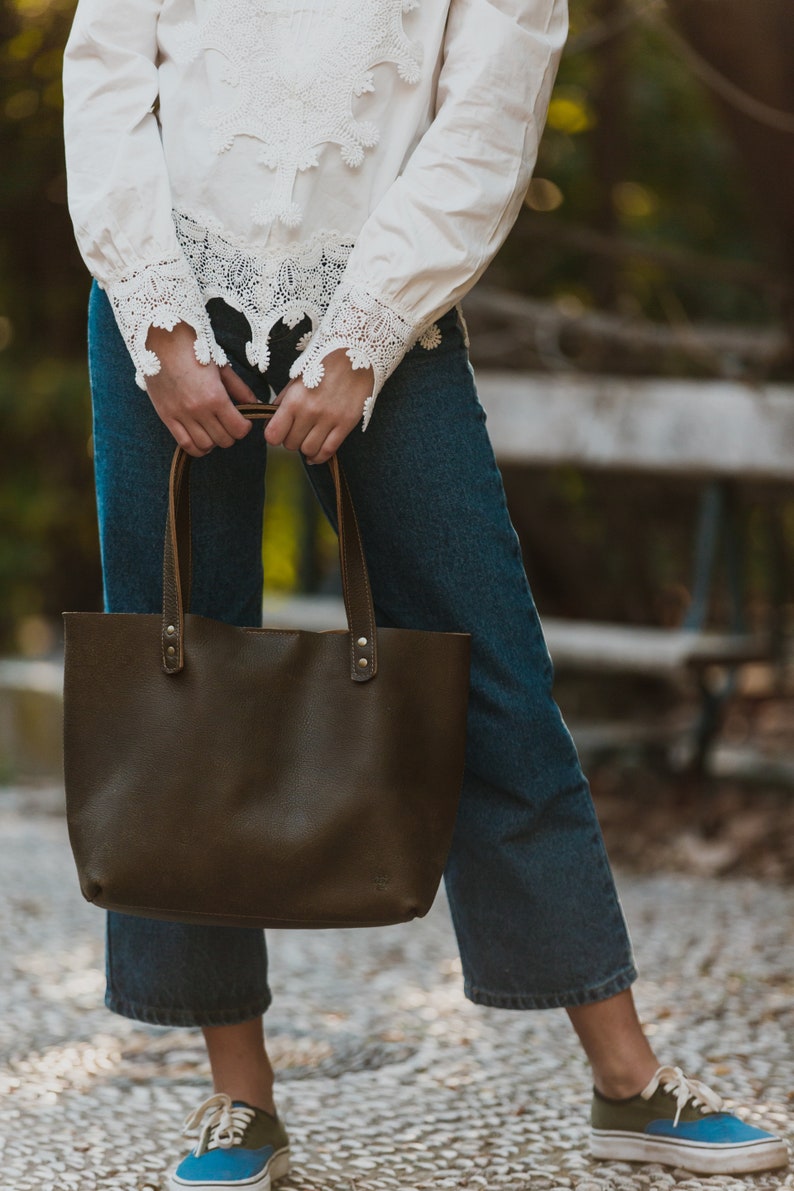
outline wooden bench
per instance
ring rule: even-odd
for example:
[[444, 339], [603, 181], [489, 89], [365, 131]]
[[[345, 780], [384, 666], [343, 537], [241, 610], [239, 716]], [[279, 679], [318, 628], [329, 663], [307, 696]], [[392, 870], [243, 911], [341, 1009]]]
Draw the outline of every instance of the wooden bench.
[[[733, 382], [484, 372], [477, 373], [478, 390], [487, 414], [488, 429], [500, 463], [543, 468], [570, 466], [590, 470], [656, 474], [662, 483], [696, 479], [702, 486], [689, 610], [682, 626], [676, 629], [543, 618], [544, 630], [557, 671], [569, 669], [671, 676], [693, 673], [701, 687], [701, 712], [693, 736], [693, 764], [701, 766], [717, 728], [724, 700], [733, 690], [737, 667], [747, 663], [778, 659], [781, 646], [779, 626], [773, 617], [765, 632], [746, 631], [742, 595], [742, 556], [740, 527], [736, 514], [736, 488], [750, 482], [785, 484], [794, 483], [794, 388], [775, 384], [756, 388]], [[719, 554], [725, 558], [730, 614], [727, 628], [709, 628], [712, 583]], [[716, 667], [722, 678], [715, 683], [711, 676]]]

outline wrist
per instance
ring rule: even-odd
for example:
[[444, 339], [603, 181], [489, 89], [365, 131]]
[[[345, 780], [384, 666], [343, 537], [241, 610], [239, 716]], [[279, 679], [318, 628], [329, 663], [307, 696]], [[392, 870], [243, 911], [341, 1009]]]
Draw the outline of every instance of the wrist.
[[196, 334], [193, 328], [185, 322], [179, 322], [171, 329], [153, 326], [149, 328], [146, 339], [146, 349], [153, 351], [161, 360], [163, 351], [169, 351], [176, 347], [182, 348], [188, 346], [195, 356], [194, 348]]

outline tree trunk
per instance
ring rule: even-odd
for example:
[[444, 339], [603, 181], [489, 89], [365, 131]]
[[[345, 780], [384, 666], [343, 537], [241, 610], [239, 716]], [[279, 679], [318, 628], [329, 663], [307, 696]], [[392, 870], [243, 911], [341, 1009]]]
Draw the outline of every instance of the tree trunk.
[[[747, 95], [794, 119], [794, 24], [791, 0], [668, 0], [668, 8], [681, 34], [697, 55]], [[794, 342], [794, 201], [794, 131], [785, 132], [744, 112], [726, 97], [714, 94], [715, 102], [742, 158], [758, 205], [759, 224], [788, 283], [785, 316], [790, 336]]]

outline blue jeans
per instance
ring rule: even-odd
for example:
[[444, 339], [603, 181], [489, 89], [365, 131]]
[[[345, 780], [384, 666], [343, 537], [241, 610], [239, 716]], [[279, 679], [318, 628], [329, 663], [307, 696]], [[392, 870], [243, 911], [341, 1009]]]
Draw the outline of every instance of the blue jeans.
[[[621, 992], [636, 979], [629, 940], [587, 784], [573, 743], [552, 695], [552, 668], [507, 507], [455, 307], [440, 320], [441, 344], [436, 349], [411, 348], [386, 384], [366, 433], [356, 427], [339, 450], [359, 516], [379, 624], [429, 630], [469, 631], [473, 638], [465, 781], [445, 881], [462, 962], [466, 996], [480, 1004], [517, 1009], [583, 1005]], [[95, 285], [90, 302], [89, 345], [97, 489], [106, 611], [156, 613], [161, 605], [162, 549], [168, 470], [175, 443], [141, 390], [105, 295]], [[108, 914], [108, 1006], [118, 1013], [157, 1025], [233, 1024], [264, 1012], [270, 1001], [263, 931], [177, 924], [112, 913]], [[260, 624], [262, 584], [261, 541], [266, 453], [261, 430], [257, 427], [243, 441], [193, 462], [192, 477], [194, 554], [193, 611], [240, 626]], [[264, 377], [245, 362], [246, 320], [219, 299], [208, 304], [215, 332], [236, 370], [263, 401], [283, 387], [308, 319], [289, 331], [282, 323], [274, 329], [271, 366]], [[333, 491], [326, 464], [306, 469], [324, 511], [334, 521]]]

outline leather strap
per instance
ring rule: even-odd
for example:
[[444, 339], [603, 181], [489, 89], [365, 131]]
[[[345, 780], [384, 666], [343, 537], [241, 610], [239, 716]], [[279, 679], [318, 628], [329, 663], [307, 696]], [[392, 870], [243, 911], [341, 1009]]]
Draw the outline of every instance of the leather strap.
[[[191, 457], [177, 446], [172, 461], [169, 483], [169, 497], [164, 546], [162, 646], [163, 669], [170, 674], [177, 673], [183, 668], [185, 659], [184, 614], [190, 607], [192, 552], [190, 524], [189, 472]], [[347, 480], [336, 456], [331, 457], [329, 464], [335, 488], [339, 539], [340, 566], [350, 642], [350, 678], [358, 683], [367, 681], [377, 674], [377, 635], [371, 591], [358, 523]], [[263, 404], [238, 405], [237, 410], [251, 421], [268, 421], [277, 411], [277, 405]]]

